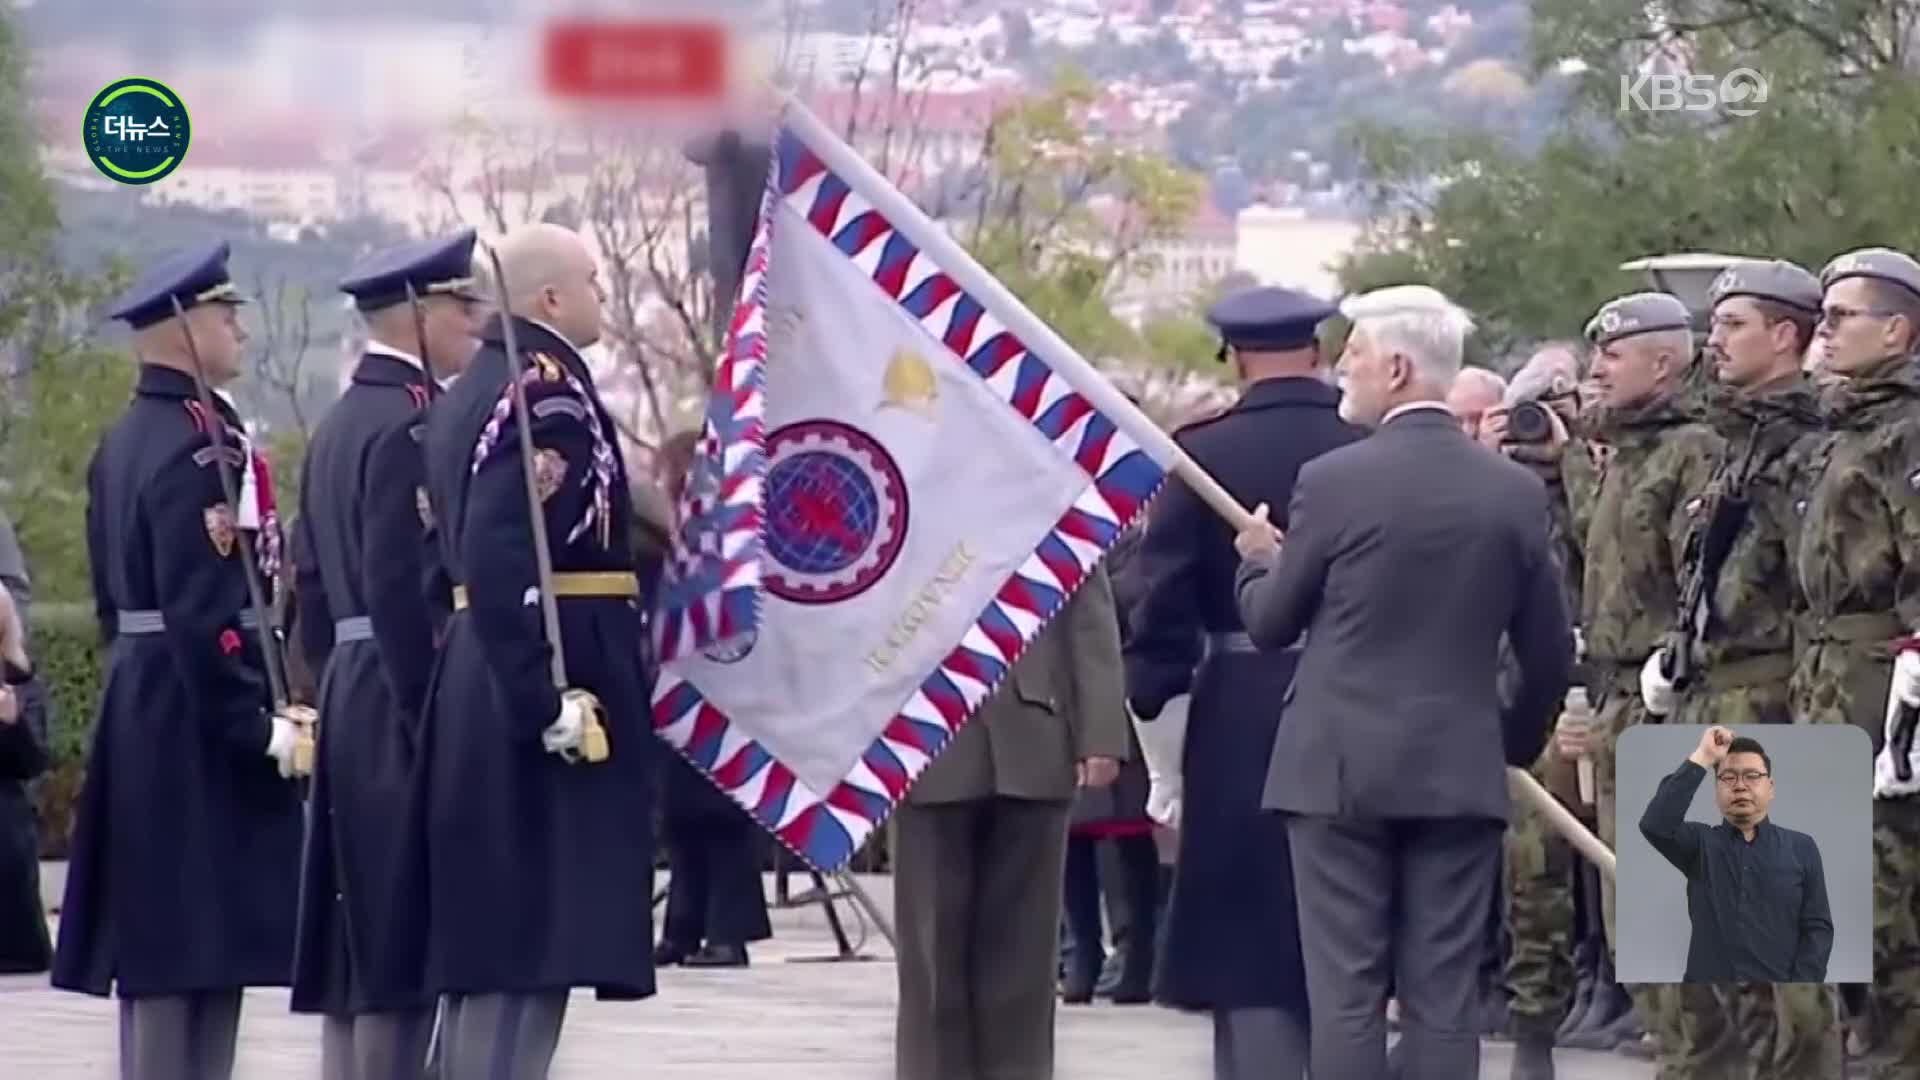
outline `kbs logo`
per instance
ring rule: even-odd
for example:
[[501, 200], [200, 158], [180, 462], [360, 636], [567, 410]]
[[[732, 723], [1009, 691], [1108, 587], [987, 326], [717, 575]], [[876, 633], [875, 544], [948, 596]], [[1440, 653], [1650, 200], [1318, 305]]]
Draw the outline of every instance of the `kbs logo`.
[[1741, 117], [1754, 115], [1768, 99], [1768, 83], [1760, 73], [1748, 68], [1737, 68], [1718, 78], [1709, 75], [1642, 72], [1632, 82], [1625, 73], [1620, 76], [1619, 111], [1718, 111]]

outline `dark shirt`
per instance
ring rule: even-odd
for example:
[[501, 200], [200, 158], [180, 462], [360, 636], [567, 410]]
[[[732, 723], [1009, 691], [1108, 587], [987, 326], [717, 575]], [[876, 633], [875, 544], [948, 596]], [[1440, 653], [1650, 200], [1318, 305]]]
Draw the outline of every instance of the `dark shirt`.
[[1822, 859], [1812, 836], [1762, 820], [1749, 842], [1738, 827], [1726, 822], [1714, 826], [1683, 820], [1707, 770], [1689, 760], [1661, 781], [1640, 822], [1641, 834], [1688, 879], [1688, 914], [1692, 927], [1684, 982], [1824, 982], [1834, 936]]

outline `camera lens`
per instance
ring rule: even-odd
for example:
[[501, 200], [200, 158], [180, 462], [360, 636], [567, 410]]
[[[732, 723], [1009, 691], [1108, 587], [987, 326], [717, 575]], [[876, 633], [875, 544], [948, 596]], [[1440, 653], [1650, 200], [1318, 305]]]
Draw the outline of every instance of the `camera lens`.
[[1513, 405], [1507, 415], [1507, 441], [1519, 443], [1544, 443], [1551, 439], [1553, 428], [1545, 406], [1532, 400]]

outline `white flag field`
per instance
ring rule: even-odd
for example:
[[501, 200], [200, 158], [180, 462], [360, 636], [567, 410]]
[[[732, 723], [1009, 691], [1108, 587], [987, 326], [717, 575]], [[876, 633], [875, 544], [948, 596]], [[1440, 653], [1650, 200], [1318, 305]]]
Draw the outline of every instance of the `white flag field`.
[[654, 730], [816, 870], [840, 870], [990, 694], [1158, 488], [1180, 454], [1172, 441], [967, 255], [951, 238], [795, 102], [783, 111], [766, 197], [686, 489], [653, 633], [662, 669], [653, 700]]

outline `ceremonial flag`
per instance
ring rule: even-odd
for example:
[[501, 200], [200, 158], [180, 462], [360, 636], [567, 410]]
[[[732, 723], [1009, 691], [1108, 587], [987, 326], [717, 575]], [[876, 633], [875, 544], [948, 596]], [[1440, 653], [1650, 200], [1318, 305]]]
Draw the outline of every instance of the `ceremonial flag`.
[[685, 493], [653, 639], [663, 667], [653, 701], [655, 730], [805, 861], [824, 872], [841, 868], [1006, 674], [1150, 498], [1179, 454], [1172, 442], [904, 197], [796, 103], [788, 103], [732, 326]]

